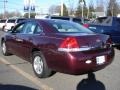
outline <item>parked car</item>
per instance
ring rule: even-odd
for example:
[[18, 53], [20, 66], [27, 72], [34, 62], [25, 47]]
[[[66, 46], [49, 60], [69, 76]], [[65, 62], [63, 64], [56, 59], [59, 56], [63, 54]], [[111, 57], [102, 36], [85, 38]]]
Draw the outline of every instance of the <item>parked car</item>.
[[75, 17], [62, 16], [46, 16], [46, 18], [53, 19], [68, 20], [69, 21], [75, 22], [80, 24], [84, 24], [88, 22], [90, 20], [88, 19]]
[[8, 19], [5, 26], [4, 25], [3, 31], [6, 31], [11, 29], [11, 27], [15, 25], [15, 23], [16, 19]]
[[5, 55], [14, 54], [22, 58], [31, 62], [35, 73], [38, 77], [43, 78], [47, 77], [52, 74], [51, 73], [52, 71], [56, 71], [65, 73], [69, 74], [78, 75], [82, 74], [99, 70], [104, 68], [112, 62], [114, 57], [114, 49], [112, 48], [110, 39], [108, 35], [96, 34], [91, 31], [88, 29], [76, 23], [63, 20], [38, 20], [34, 19], [32, 20], [27, 20], [17, 25], [10, 31], [4, 35], [1, 39], [2, 53]]
[[14, 27], [15, 25], [23, 21], [24, 20], [26, 19], [24, 18], [18, 18], [14, 19], [8, 19], [5, 26], [4, 25], [3, 31], [7, 31]]
[[91, 23], [88, 24], [88, 28], [94, 32], [98, 33], [107, 34], [105, 35], [110, 35], [111, 38], [115, 46], [116, 45], [120, 45], [120, 18], [116, 17], [100, 17], [98, 18]]
[[9, 19], [1, 19], [0, 22], [0, 28], [2, 31], [4, 27], [5, 27], [8, 20]]

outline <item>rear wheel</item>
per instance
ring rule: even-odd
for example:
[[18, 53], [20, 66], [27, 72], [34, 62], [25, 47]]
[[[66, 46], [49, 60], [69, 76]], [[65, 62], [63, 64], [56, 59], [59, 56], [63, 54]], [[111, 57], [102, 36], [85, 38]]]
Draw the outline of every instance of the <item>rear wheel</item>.
[[51, 75], [51, 71], [48, 67], [46, 61], [44, 57], [40, 51], [37, 51], [33, 53], [32, 62], [33, 60], [32, 65], [33, 69], [35, 74], [36, 74], [37, 77], [41, 78], [45, 78], [50, 76]]
[[7, 56], [11, 54], [9, 53], [5, 42], [4, 40], [2, 43], [2, 51], [3, 55]]

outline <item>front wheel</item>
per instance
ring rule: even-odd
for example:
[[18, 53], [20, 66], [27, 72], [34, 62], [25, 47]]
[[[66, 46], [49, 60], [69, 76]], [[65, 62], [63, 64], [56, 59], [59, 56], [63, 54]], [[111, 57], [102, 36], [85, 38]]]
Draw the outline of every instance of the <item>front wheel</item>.
[[2, 29], [2, 31], [5, 31], [5, 26], [3, 26]]
[[51, 75], [51, 71], [48, 67], [45, 59], [43, 55], [40, 51], [37, 51], [33, 53], [32, 62], [33, 60], [32, 65], [33, 69], [35, 74], [36, 74], [37, 77], [41, 78], [45, 78], [50, 76]]
[[2, 51], [3, 55], [7, 56], [11, 54], [9, 53], [5, 42], [4, 40], [2, 43]]

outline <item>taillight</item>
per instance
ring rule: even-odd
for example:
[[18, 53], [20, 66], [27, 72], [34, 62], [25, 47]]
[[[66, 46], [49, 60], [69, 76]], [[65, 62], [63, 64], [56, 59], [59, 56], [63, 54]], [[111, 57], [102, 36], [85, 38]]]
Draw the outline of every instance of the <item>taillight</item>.
[[75, 37], [69, 37], [67, 38], [63, 41], [58, 49], [59, 51], [63, 51], [70, 52], [80, 51], [79, 45]]
[[89, 24], [83, 24], [84, 27], [89, 28]]

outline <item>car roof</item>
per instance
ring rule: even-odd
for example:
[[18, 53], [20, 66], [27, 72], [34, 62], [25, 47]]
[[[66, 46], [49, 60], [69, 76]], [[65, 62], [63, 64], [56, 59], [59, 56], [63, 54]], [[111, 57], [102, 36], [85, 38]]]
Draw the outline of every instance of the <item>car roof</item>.
[[27, 19], [22, 22], [25, 22], [33, 21], [38, 22], [46, 22], [47, 23], [51, 21], [57, 21], [66, 22], [70, 22], [67, 20], [55, 19]]

